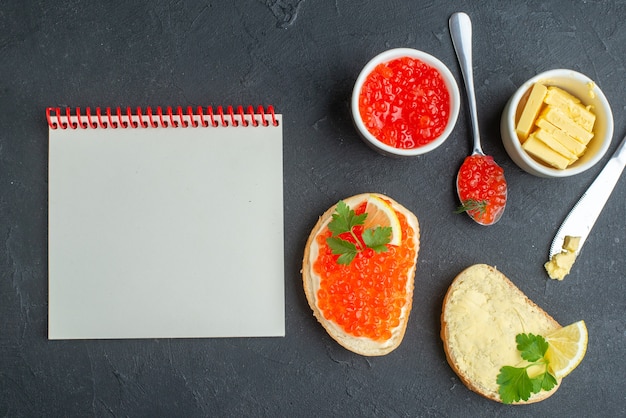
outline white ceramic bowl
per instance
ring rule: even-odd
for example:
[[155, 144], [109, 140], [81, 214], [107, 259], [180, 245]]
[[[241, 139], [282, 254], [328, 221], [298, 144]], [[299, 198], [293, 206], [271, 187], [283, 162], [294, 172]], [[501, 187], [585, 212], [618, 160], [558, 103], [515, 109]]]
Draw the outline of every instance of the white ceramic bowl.
[[[508, 154], [515, 163], [525, 171], [536, 176], [547, 178], [566, 177], [582, 173], [595, 165], [604, 156], [612, 141], [614, 125], [612, 112], [609, 104], [605, 96], [598, 86], [588, 77], [575, 71], [567, 69], [554, 69], [537, 75], [524, 83], [513, 95], [505, 106], [501, 119], [500, 127], [503, 144]], [[557, 169], [542, 163], [530, 156], [523, 148], [515, 131], [516, 119], [520, 102], [525, 96], [533, 85], [538, 82], [559, 87], [577, 97], [586, 105], [591, 105], [596, 116], [596, 120], [593, 128], [594, 136], [590, 141], [585, 152], [576, 162], [564, 169]]]
[[[357, 79], [353, 90], [351, 104], [353, 120], [358, 132], [365, 142], [383, 155], [404, 157], [420, 155], [433, 150], [443, 144], [453, 130], [457, 120], [460, 106], [460, 95], [456, 81], [449, 69], [441, 61], [429, 54], [418, 50], [407, 48], [396, 48], [381, 53], [368, 62], [359, 75]], [[368, 131], [361, 117], [359, 109], [359, 98], [362, 87], [367, 77], [377, 65], [402, 57], [409, 57], [417, 59], [434, 68], [441, 74], [450, 96], [450, 106], [448, 123], [440, 136], [427, 144], [422, 146], [410, 149], [402, 149], [393, 147], [382, 142]]]

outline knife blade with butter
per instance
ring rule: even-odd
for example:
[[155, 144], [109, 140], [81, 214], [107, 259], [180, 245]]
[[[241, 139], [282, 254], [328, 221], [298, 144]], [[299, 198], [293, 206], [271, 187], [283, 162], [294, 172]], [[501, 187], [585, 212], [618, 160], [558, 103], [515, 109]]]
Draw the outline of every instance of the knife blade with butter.
[[558, 230], [550, 248], [550, 258], [562, 252], [565, 236], [581, 237], [574, 254], [578, 255], [584, 243], [601, 212], [605, 204], [612, 192], [626, 164], [626, 136], [613, 155], [599, 174], [567, 216]]

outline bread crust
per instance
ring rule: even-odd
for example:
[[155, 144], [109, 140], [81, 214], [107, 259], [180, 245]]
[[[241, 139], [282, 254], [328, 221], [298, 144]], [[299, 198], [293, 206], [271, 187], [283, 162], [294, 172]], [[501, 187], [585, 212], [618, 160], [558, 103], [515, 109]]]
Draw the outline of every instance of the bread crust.
[[403, 308], [399, 325], [393, 330], [391, 339], [382, 343], [366, 337], [355, 337], [348, 334], [333, 322], [327, 320], [317, 306], [317, 288], [319, 284], [319, 276], [313, 272], [312, 266], [317, 256], [317, 247], [316, 238], [325, 228], [330, 221], [337, 205], [333, 205], [317, 221], [310, 234], [305, 247], [302, 268], [303, 286], [308, 303], [318, 321], [333, 339], [343, 347], [358, 354], [366, 356], [379, 356], [387, 354], [399, 346], [404, 336], [412, 304], [412, 298], [414, 287], [414, 279], [419, 248], [419, 242], [420, 232], [417, 217], [409, 210], [394, 200], [384, 195], [376, 193], [363, 193], [342, 200], [352, 208], [364, 201], [370, 196], [374, 195], [387, 201], [395, 211], [403, 214], [414, 231], [413, 242], [415, 246], [416, 255], [412, 267], [407, 275], [406, 302]]
[[[448, 362], [450, 366], [467, 388], [484, 397], [498, 402], [502, 402], [498, 393], [490, 390], [477, 383], [460, 368], [457, 356], [463, 353], [456, 353], [450, 344], [451, 336], [447, 321], [445, 320], [446, 312], [450, 305], [450, 299], [458, 284], [471, 269], [483, 269], [488, 272], [498, 275], [500, 279], [509, 287], [512, 292], [516, 293], [523, 298], [528, 307], [540, 311], [554, 329], [561, 328], [560, 324], [546, 312], [529, 299], [522, 291], [503, 274], [493, 267], [483, 264], [479, 264], [468, 267], [456, 276], [445, 295], [443, 302], [441, 318], [441, 330], [440, 335], [443, 342], [444, 351]], [[557, 378], [557, 384], [551, 391], [542, 391], [532, 394], [530, 398], [526, 401], [521, 401], [514, 403], [514, 405], [535, 403], [543, 400], [553, 395], [560, 386], [561, 380]]]

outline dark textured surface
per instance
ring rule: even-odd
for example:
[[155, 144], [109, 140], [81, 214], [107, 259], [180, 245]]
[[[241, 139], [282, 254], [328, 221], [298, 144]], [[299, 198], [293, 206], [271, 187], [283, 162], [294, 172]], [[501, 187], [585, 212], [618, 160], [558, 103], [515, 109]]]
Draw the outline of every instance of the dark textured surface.
[[[481, 2], [423, 1], [287, 1], [189, 2], [167, 1], [97, 2], [55, 2], [4, 0], [0, 6], [0, 372], [0, 416], [386, 416], [625, 416], [626, 340], [626, 179], [621, 178], [572, 272], [563, 282], [549, 281], [542, 268], [554, 233], [566, 214], [601, 168], [562, 180], [538, 179], [519, 170], [506, 155], [498, 133], [498, 120], [506, 100], [520, 83], [543, 70], [566, 67], [587, 74], [604, 90], [614, 110], [616, 134], [611, 153], [626, 130], [626, 26], [626, 4], [622, 1], [485, 1]], [[284, 173], [286, 338], [98, 341], [47, 341], [47, 128], [44, 115], [45, 106], [135, 106], [273, 104], [284, 117]], [[509, 205], [502, 220], [494, 227], [479, 227], [465, 216], [452, 214], [456, 201], [453, 185], [455, 172], [470, 148], [469, 127], [464, 104], [456, 129], [445, 145], [425, 156], [399, 161], [377, 155], [358, 140], [349, 116], [349, 95], [360, 68], [375, 54], [392, 47], [412, 47], [432, 53], [448, 65], [460, 81], [447, 24], [451, 12], [468, 11], [474, 22], [474, 71], [484, 148], [504, 167], [509, 185]], [[320, 213], [341, 198], [368, 190], [388, 194], [415, 212], [421, 221], [422, 239], [413, 309], [404, 342], [396, 351], [382, 358], [365, 358], [347, 351], [335, 343], [314, 320], [304, 296], [299, 272], [305, 239]], [[582, 364], [563, 383], [556, 395], [541, 403], [523, 407], [504, 406], [469, 392], [447, 365], [439, 337], [439, 315], [443, 295], [453, 277], [468, 265], [481, 262], [497, 266], [537, 303], [564, 325], [584, 318], [590, 333], [588, 352]]]

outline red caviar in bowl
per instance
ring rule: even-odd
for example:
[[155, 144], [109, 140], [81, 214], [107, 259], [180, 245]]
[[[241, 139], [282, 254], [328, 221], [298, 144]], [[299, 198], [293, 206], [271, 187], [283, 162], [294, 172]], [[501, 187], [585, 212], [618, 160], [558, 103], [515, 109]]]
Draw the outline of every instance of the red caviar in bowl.
[[359, 97], [359, 111], [364, 124], [369, 132], [380, 141], [395, 148], [410, 149], [423, 146], [435, 140], [444, 132], [450, 117], [450, 94], [439, 71], [418, 59], [409, 57], [401, 57], [378, 65], [367, 77], [361, 89]]
[[[413, 242], [414, 231], [408, 224], [405, 216], [396, 212], [402, 228], [402, 243], [398, 246], [389, 245], [388, 252], [377, 253], [370, 249], [359, 252], [353, 261], [347, 265], [337, 263], [338, 256], [333, 254], [325, 240], [333, 234], [327, 229], [318, 235], [319, 254], [313, 265], [314, 272], [320, 276], [320, 287], [317, 293], [318, 307], [326, 319], [335, 323], [347, 333], [357, 337], [367, 337], [377, 341], [384, 341], [391, 338], [393, 329], [399, 325], [402, 309], [406, 304], [407, 273], [412, 268], [416, 255], [416, 249]], [[365, 209], [365, 202], [354, 209], [357, 214], [363, 213]], [[362, 227], [355, 227], [354, 230], [359, 240], [362, 232]], [[346, 235], [345, 240], [352, 239]]]

